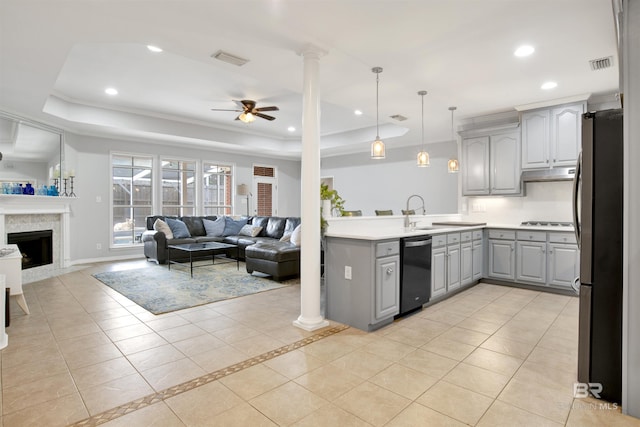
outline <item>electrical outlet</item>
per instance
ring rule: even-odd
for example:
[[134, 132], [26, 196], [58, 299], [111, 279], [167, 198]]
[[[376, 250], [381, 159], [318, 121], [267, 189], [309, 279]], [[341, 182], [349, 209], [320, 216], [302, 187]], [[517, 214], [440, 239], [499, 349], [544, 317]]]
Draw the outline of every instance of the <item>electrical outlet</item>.
[[484, 202], [478, 201], [474, 201], [472, 204], [472, 212], [486, 212], [486, 206]]
[[350, 280], [352, 279], [352, 267], [350, 266], [345, 266], [345, 279]]
[[101, 243], [97, 243], [96, 245], [96, 249], [99, 250], [103, 249], [102, 248], [102, 247]]

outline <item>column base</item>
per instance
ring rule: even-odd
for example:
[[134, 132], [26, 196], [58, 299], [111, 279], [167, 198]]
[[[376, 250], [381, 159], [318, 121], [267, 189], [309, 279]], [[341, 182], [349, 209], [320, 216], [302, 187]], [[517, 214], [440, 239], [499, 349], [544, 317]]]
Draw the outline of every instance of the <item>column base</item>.
[[311, 322], [303, 320], [299, 317], [298, 319], [292, 322], [293, 325], [301, 329], [308, 331], [313, 331], [329, 326], [330, 324], [328, 321], [321, 317], [315, 322]]

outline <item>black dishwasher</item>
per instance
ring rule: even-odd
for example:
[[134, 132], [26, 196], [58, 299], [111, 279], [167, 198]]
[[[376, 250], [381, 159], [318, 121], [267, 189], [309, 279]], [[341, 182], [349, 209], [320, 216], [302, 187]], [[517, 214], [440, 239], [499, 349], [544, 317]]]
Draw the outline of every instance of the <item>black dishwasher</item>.
[[400, 312], [396, 317], [402, 316], [416, 310], [421, 309], [422, 305], [429, 301], [431, 290], [431, 260], [432, 240], [432, 236], [419, 236], [415, 237], [401, 238], [401, 260], [400, 283]]

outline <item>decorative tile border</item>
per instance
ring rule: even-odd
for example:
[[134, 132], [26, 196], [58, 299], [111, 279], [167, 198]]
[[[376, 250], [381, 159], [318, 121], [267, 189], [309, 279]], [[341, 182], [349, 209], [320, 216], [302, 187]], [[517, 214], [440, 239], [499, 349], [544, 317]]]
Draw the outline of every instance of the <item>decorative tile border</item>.
[[191, 390], [266, 361], [313, 343], [349, 328], [347, 325], [339, 325], [334, 327], [322, 330], [315, 334], [295, 342], [216, 371], [209, 373], [205, 375], [124, 404], [109, 410], [82, 420], [70, 425], [69, 427], [84, 427], [97, 426], [143, 408]]

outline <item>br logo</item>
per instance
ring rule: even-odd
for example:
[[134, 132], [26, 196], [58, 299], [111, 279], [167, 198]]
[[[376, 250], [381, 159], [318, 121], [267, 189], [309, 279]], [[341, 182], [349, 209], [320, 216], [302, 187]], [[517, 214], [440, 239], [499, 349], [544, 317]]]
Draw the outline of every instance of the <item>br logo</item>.
[[603, 388], [602, 383], [574, 383], [573, 388], [573, 396], [576, 398], [584, 398], [589, 397], [589, 394], [596, 398], [600, 398], [600, 394]]

